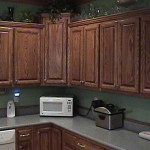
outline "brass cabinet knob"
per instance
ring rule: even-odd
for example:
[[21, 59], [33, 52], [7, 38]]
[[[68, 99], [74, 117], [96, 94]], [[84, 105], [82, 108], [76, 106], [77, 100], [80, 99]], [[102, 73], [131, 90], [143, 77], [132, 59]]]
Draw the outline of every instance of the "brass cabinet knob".
[[86, 146], [78, 142], [77, 145], [78, 146], [82, 148], [86, 148], [84, 147]]

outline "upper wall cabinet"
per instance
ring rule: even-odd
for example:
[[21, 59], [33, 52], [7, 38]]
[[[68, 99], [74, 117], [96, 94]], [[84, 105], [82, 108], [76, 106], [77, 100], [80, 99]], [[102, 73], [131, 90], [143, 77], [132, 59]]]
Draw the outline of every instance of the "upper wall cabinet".
[[73, 85], [80, 85], [81, 83], [81, 79], [82, 75], [81, 70], [82, 72], [82, 66], [81, 62], [82, 64], [83, 43], [83, 27], [74, 27], [76, 28], [71, 28], [70, 39], [70, 51], [71, 49], [70, 56], [70, 68], [69, 66], [70, 70], [70, 83]]
[[67, 82], [67, 54], [68, 36], [68, 23], [70, 20], [70, 14], [63, 14], [61, 17], [61, 19], [54, 21], [56, 22], [51, 22], [48, 17], [49, 16], [44, 17], [43, 15], [43, 22], [45, 25], [45, 48], [43, 60], [43, 65], [44, 63], [43, 69], [44, 67], [43, 73], [43, 77], [44, 85], [53, 84], [66, 84]]
[[100, 40], [100, 86], [101, 88], [110, 89], [114, 89], [114, 87], [117, 82], [117, 41], [116, 43], [117, 37], [117, 31], [118, 27], [117, 26], [117, 22], [113, 21], [111, 22], [102, 23], [100, 29], [100, 35], [101, 33]]
[[148, 17], [143, 17], [141, 20], [141, 90], [140, 88], [141, 92], [141, 93], [146, 94], [150, 94], [150, 16], [146, 16]]
[[128, 18], [130, 19], [125, 19], [120, 21], [116, 21], [106, 22], [101, 24], [100, 41], [101, 48], [100, 53], [101, 58], [100, 61], [100, 87], [106, 89], [113, 89], [121, 91], [134, 92], [138, 92], [139, 84], [139, 18]]
[[98, 86], [98, 71], [99, 51], [99, 25], [97, 24], [94, 24], [90, 25], [82, 27], [77, 27], [71, 28], [70, 41], [70, 84], [75, 85], [82, 85], [84, 86], [97, 88]]
[[13, 28], [10, 28], [0, 27], [0, 85], [2, 86], [6, 85], [4, 86], [10, 86], [12, 85], [13, 77], [13, 71], [12, 73], [13, 67]]
[[14, 55], [14, 60], [15, 74], [14, 79], [15, 77], [15, 84], [40, 84], [40, 77], [41, 71], [40, 72], [41, 65], [40, 67], [41, 61], [41, 57], [40, 59], [41, 53], [41, 34], [39, 29], [33, 28], [16, 28], [15, 31], [15, 36]]
[[1, 53], [0, 66], [1, 71], [0, 78], [0, 85], [10, 86], [14, 84], [15, 85], [37, 84], [40, 84], [41, 68], [41, 61], [42, 35], [42, 31], [43, 25], [31, 24], [25, 23], [5, 22], [1, 21], [3, 22], [0, 22], [0, 49]]

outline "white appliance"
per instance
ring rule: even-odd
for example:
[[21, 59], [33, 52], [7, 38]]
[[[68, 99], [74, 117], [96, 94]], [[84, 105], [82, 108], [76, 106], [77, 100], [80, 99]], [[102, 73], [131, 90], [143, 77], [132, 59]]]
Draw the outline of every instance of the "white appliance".
[[40, 97], [40, 116], [73, 116], [73, 97], [61, 96], [44, 96], [46, 97], [42, 96], [44, 97]]
[[15, 129], [11, 129], [13, 130], [8, 130], [0, 131], [0, 150], [15, 150]]
[[143, 131], [139, 133], [139, 135], [140, 137], [145, 139], [150, 140], [150, 131]]
[[10, 118], [11, 118], [15, 117], [15, 106], [14, 101], [8, 101], [7, 106], [7, 117]]

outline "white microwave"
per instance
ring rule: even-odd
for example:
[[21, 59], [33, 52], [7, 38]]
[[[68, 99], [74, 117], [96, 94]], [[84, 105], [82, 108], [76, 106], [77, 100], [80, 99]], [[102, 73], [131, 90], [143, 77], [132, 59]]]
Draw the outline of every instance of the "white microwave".
[[62, 97], [56, 96], [57, 97], [53, 96], [43, 96], [41, 97], [40, 98], [40, 116], [73, 116], [73, 97], [64, 97], [60, 96]]

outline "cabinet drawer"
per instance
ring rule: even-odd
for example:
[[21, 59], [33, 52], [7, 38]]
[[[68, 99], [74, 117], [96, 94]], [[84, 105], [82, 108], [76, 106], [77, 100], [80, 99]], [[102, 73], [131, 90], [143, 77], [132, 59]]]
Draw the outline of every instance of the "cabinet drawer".
[[74, 150], [104, 150], [106, 149], [98, 145], [87, 139], [77, 135], [69, 133], [69, 132], [64, 131], [63, 134], [63, 150], [67, 149], [66, 148], [66, 147], [71, 149]]
[[78, 139], [76, 144], [78, 148], [78, 149], [91, 150], [96, 148], [94, 148], [94, 144], [92, 144], [92, 143], [82, 139]]
[[32, 138], [32, 129], [30, 128], [28, 129], [21, 129], [17, 130], [17, 136], [19, 140], [20, 141], [30, 139]]

